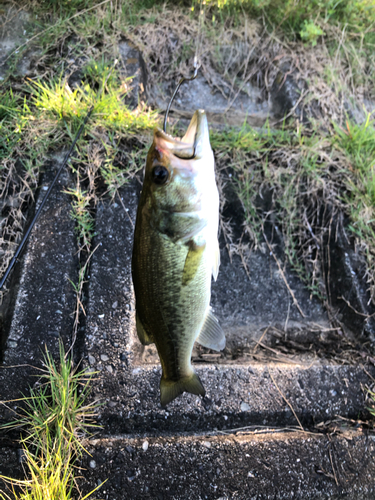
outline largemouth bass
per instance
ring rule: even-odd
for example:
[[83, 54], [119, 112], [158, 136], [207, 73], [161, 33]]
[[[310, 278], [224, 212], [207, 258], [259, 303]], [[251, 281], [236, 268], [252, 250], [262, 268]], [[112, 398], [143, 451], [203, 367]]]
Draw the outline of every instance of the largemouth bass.
[[185, 135], [181, 140], [173, 138], [159, 129], [155, 129], [153, 142], [147, 157], [143, 187], [137, 212], [132, 263], [132, 270], [136, 302], [136, 326], [139, 339], [144, 346], [155, 342], [162, 367], [162, 375], [160, 385], [161, 405], [166, 405], [185, 391], [194, 394], [204, 396], [205, 390], [191, 363], [191, 354], [195, 340], [206, 347], [221, 351], [225, 346], [225, 336], [210, 308], [211, 274], [216, 281], [220, 262], [218, 239], [219, 197], [215, 180], [214, 159], [209, 140], [207, 119], [204, 111], [200, 110], [195, 112]]

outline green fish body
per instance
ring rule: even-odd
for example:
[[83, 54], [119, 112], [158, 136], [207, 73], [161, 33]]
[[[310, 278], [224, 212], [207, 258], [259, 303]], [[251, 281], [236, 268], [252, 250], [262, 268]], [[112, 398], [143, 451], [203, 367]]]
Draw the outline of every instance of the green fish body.
[[160, 385], [161, 403], [163, 407], [185, 391], [204, 396], [205, 391], [191, 364], [191, 354], [195, 340], [216, 351], [225, 348], [225, 336], [209, 306], [211, 291], [211, 274], [216, 279], [220, 262], [218, 240], [219, 196], [215, 180], [214, 159], [209, 140], [207, 120], [204, 111], [196, 111], [185, 135], [181, 141], [166, 134], [159, 129], [155, 130], [153, 143], [148, 154], [142, 192], [138, 208], [134, 239], [132, 270], [136, 302], [136, 326], [138, 336], [143, 346], [155, 342], [162, 366], [162, 376]]

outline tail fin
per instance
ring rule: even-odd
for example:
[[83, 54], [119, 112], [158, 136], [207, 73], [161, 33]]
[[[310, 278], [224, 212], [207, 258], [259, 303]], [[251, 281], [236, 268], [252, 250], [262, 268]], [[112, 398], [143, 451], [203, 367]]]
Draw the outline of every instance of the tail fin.
[[165, 406], [177, 397], [184, 392], [188, 392], [192, 394], [198, 395], [205, 396], [205, 390], [197, 374], [195, 373], [187, 377], [184, 377], [177, 381], [172, 381], [162, 378], [160, 383], [161, 405]]

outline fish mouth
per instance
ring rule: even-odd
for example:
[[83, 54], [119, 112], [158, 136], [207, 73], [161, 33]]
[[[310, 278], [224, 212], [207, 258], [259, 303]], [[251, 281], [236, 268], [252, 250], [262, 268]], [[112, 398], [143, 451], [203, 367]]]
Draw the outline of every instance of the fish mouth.
[[160, 129], [156, 129], [154, 133], [154, 138], [155, 142], [162, 141], [164, 148], [166, 148], [177, 157], [183, 159], [200, 159], [203, 155], [205, 146], [209, 143], [209, 134], [207, 118], [204, 110], [196, 110], [192, 118], [185, 134], [181, 139], [173, 137]]

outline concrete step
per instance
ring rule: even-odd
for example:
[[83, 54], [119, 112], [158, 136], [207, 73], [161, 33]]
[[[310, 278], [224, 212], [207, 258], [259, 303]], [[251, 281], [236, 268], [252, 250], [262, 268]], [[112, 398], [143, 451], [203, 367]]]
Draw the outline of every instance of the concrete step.
[[101, 482], [107, 481], [97, 493], [97, 497], [113, 500], [134, 499], [180, 500], [189, 499], [241, 499], [245, 500], [288, 499], [373, 499], [375, 492], [374, 476], [375, 470], [375, 444], [373, 439], [359, 432], [341, 430], [331, 435], [263, 428], [253, 432], [194, 434], [178, 436], [138, 437], [119, 436], [91, 440], [85, 444], [91, 456], [85, 456], [82, 464], [85, 480], [80, 483], [83, 492], [87, 493]]

